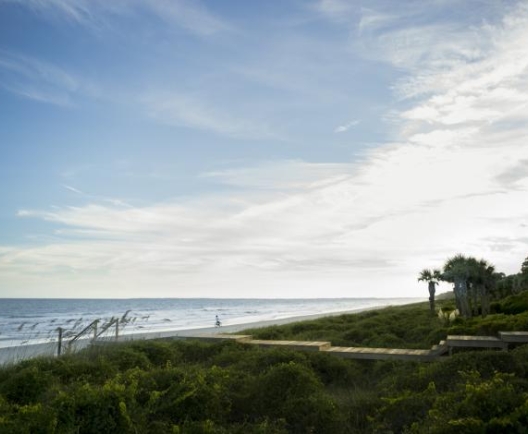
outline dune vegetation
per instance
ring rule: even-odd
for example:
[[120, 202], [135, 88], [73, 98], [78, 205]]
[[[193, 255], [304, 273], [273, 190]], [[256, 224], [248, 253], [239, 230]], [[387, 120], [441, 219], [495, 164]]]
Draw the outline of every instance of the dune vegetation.
[[[388, 433], [458, 433], [525, 432], [528, 425], [528, 346], [519, 346], [508, 351], [458, 351], [438, 362], [378, 361], [341, 359], [324, 353], [262, 348], [231, 342], [219, 344], [177, 340], [135, 342], [87, 349], [77, 354], [31, 360], [0, 369], [0, 433]], [[449, 334], [492, 334], [499, 330], [528, 330], [528, 290], [491, 303], [490, 314], [485, 317], [462, 318], [449, 315], [455, 308], [455, 300], [437, 300], [437, 305], [447, 316], [430, 315], [429, 302], [388, 308], [248, 331], [258, 339], [330, 340], [333, 345], [414, 348], [428, 348]]]

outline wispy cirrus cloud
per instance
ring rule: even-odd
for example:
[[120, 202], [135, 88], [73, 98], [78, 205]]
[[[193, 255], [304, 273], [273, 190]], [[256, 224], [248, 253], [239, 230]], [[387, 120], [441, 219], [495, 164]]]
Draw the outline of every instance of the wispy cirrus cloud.
[[259, 139], [274, 138], [279, 138], [278, 134], [271, 129], [264, 121], [250, 118], [247, 113], [242, 114], [230, 113], [220, 109], [214, 104], [208, 103], [206, 98], [202, 95], [195, 96], [179, 92], [151, 92], [144, 95], [140, 100], [141, 105], [149, 117], [159, 122], [171, 125], [209, 131], [222, 135], [237, 138]]
[[90, 3], [83, 0], [78, 1], [64, 0], [50, 0], [46, 1], [34, 0], [29, 0], [25, 1], [21, 0], [1, 0], [0, 3], [14, 3], [29, 8], [35, 12], [47, 16], [64, 19], [71, 22], [80, 24], [87, 25], [96, 19], [93, 14], [90, 8]]
[[270, 161], [252, 166], [241, 167], [203, 173], [199, 176], [234, 186], [246, 189], [255, 189], [285, 191], [301, 189], [303, 191], [310, 188], [317, 188], [326, 183], [335, 183], [354, 172], [356, 168], [355, 164], [333, 163], [312, 163], [296, 160], [285, 160], [281, 161]]
[[507, 187], [511, 187], [516, 185], [520, 185], [525, 180], [524, 184], [527, 185], [526, 181], [528, 178], [528, 159], [522, 159], [511, 166], [506, 168], [503, 172], [498, 174], [496, 177], [497, 181], [502, 185]]
[[[58, 273], [66, 267], [81, 276], [81, 280], [96, 286], [100, 273], [111, 277], [104, 284], [126, 281], [130, 287], [171, 288], [173, 297], [181, 287], [207, 291], [208, 296], [234, 296], [247, 293], [285, 296], [323, 289], [325, 293], [391, 295], [396, 288], [409, 294], [423, 294], [423, 288], [416, 286], [415, 275], [422, 267], [439, 266], [446, 257], [458, 251], [492, 260], [502, 271], [516, 272], [526, 254], [528, 181], [524, 162], [528, 160], [527, 70], [528, 10], [521, 2], [517, 8], [496, 22], [466, 26], [394, 21], [393, 17], [378, 20], [375, 9], [366, 12], [372, 18], [362, 23], [361, 41], [371, 57], [401, 71], [400, 80], [394, 83], [395, 97], [391, 115], [393, 139], [373, 147], [351, 163], [310, 163], [300, 160], [282, 160], [207, 172], [201, 176], [231, 187], [230, 191], [129, 208], [90, 198], [84, 206], [19, 211], [19, 217], [44, 220], [58, 226], [57, 243], [23, 249], [4, 248], [0, 261], [0, 270]], [[179, 125], [211, 130], [226, 135], [250, 135], [259, 132], [220, 114], [192, 98], [177, 94], [152, 96], [143, 102], [157, 119]], [[83, 233], [90, 235], [90, 241], [82, 240]]]
[[[528, 217], [524, 208], [522, 191], [493, 191], [489, 172], [503, 170], [496, 163], [496, 152], [492, 149], [485, 155], [478, 155], [479, 167], [467, 166], [468, 159], [476, 156], [468, 150], [456, 152], [454, 160], [459, 162], [458, 168], [441, 150], [396, 145], [391, 149], [374, 151], [358, 171], [345, 166], [320, 165], [297, 162], [270, 162], [266, 166], [208, 175], [243, 189], [232, 193], [132, 208], [93, 202], [89, 205], [77, 207], [61, 207], [46, 211], [22, 210], [19, 217], [43, 219], [60, 226], [59, 241], [50, 246], [8, 252], [0, 261], [0, 268], [23, 263], [26, 270], [43, 271], [71, 269], [90, 281], [95, 270], [118, 276], [133, 272], [143, 274], [169, 273], [165, 281], [197, 285], [199, 275], [216, 276], [236, 288], [242, 285], [259, 275], [270, 284], [310, 275], [313, 285], [322, 285], [327, 276], [346, 278], [347, 284], [359, 284], [376, 272], [393, 276], [392, 282], [401, 282], [393, 275], [398, 270], [413, 273], [418, 261], [441, 260], [458, 248], [477, 255], [490, 255], [493, 262], [519, 254], [525, 246], [514, 238], [527, 230], [519, 225]], [[497, 252], [489, 235], [511, 238], [512, 250]], [[264, 195], [255, 194], [255, 189], [262, 185], [277, 187]], [[385, 287], [369, 288], [369, 291], [386, 291]], [[77, 241], [89, 236], [90, 241]], [[311, 273], [323, 273], [319, 278]]]
[[31, 57], [0, 50], [0, 77], [2, 78], [0, 86], [7, 90], [25, 98], [61, 106], [70, 107], [75, 105], [75, 95], [81, 91], [81, 85], [78, 79], [63, 69], [51, 63], [47, 62]]
[[37, 0], [1, 0], [0, 3], [15, 3], [28, 8], [46, 17], [65, 20], [70, 23], [83, 26], [92, 30], [99, 31], [111, 25], [111, 19], [117, 17], [125, 17], [135, 13], [140, 14], [146, 12], [151, 14], [169, 25], [175, 25], [199, 36], [208, 36], [223, 32], [232, 30], [232, 26], [220, 18], [211, 13], [200, 1], [182, 0], [148, 0], [144, 1], [134, 0], [129, 1], [123, 0], [106, 1], [102, 0], [49, 0], [45, 1]]
[[334, 133], [342, 133], [347, 131], [352, 128], [356, 126], [360, 123], [360, 121], [356, 119], [355, 119], [346, 123], [335, 128]]
[[[485, 232], [509, 238], [515, 246], [510, 253], [522, 256], [522, 239], [526, 232], [523, 222], [528, 216], [519, 204], [527, 200], [528, 188], [522, 163], [528, 156], [528, 148], [524, 145], [528, 132], [528, 92], [528, 51], [524, 42], [528, 37], [528, 8], [520, 1], [510, 12], [494, 22], [464, 27], [461, 23], [410, 26], [395, 22], [378, 23], [363, 41], [370, 49], [370, 55], [409, 72], [394, 87], [396, 95], [404, 100], [406, 108], [394, 113], [399, 129], [400, 144], [396, 144], [388, 154], [383, 155], [383, 148], [374, 151], [378, 159], [379, 176], [387, 176], [389, 168], [401, 167], [415, 183], [406, 186], [417, 210], [427, 207], [426, 195], [438, 198], [429, 205], [439, 215], [443, 215], [443, 224], [431, 214], [430, 223], [421, 223], [446, 237], [445, 228], [450, 227], [456, 236], [452, 240], [453, 245], [461, 245], [478, 255], [496, 250]], [[499, 262], [507, 263], [508, 254], [503, 250]], [[424, 196], [420, 198], [416, 191], [423, 191]], [[398, 179], [406, 179], [402, 172]], [[441, 245], [443, 240], [437, 239], [437, 245]]]
[[192, 33], [203, 36], [209, 36], [228, 31], [234, 31], [233, 27], [223, 19], [215, 15], [208, 10], [201, 1], [183, 0], [150, 0], [146, 2], [140, 2], [140, 5], [150, 10], [162, 19], [170, 24], [176, 24], [186, 29]]
[[357, 6], [350, 2], [346, 0], [319, 0], [313, 4], [313, 8], [333, 20], [340, 21], [349, 21], [351, 13], [357, 9]]

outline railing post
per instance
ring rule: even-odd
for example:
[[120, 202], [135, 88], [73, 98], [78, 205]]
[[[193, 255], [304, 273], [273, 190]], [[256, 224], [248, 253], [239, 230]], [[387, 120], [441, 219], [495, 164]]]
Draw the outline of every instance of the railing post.
[[115, 334], [116, 343], [118, 341], [119, 333], [119, 319], [116, 319]]
[[95, 341], [97, 337], [98, 327], [98, 321], [100, 320], [95, 320], [93, 323], [93, 330], [94, 332], [93, 337], [93, 341]]
[[57, 356], [60, 356], [62, 351], [62, 342], [63, 328], [59, 327], [57, 330], [58, 332], [58, 343], [57, 352]]

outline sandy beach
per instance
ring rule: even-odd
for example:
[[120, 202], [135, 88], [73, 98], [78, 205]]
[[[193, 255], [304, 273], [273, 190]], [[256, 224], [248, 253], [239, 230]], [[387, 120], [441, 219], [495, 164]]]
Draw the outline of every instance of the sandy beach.
[[[352, 314], [371, 310], [382, 309], [390, 305], [342, 311], [290, 317], [278, 319], [237, 324], [229, 324], [218, 327], [209, 327], [179, 330], [169, 330], [163, 331], [123, 334], [119, 336], [118, 342], [123, 342], [135, 340], [143, 340], [160, 339], [202, 337], [213, 334], [237, 333], [245, 330], [305, 321], [313, 320], [324, 317], [335, 316], [346, 314]], [[47, 342], [49, 343], [31, 344], [0, 348], [0, 366], [8, 364], [17, 363], [23, 360], [37, 357], [56, 356], [58, 346], [57, 342]], [[81, 339], [75, 342], [74, 351], [80, 350], [89, 346], [91, 341], [90, 339]], [[99, 342], [115, 342], [115, 338], [107, 337], [109, 338], [101, 338]], [[63, 344], [65, 350], [67, 347], [67, 342]], [[408, 300], [400, 304], [409, 304]]]

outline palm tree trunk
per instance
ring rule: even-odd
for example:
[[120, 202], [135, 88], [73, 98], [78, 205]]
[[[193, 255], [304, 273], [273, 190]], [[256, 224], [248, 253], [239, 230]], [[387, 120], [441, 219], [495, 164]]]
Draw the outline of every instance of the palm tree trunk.
[[428, 287], [430, 295], [429, 299], [431, 314], [434, 315], [435, 313], [435, 289], [436, 283], [432, 281], [430, 281]]
[[479, 299], [479, 295], [481, 291], [480, 285], [478, 286], [474, 284], [470, 284], [471, 289], [472, 303], [471, 309], [473, 317], [474, 316], [478, 316], [479, 310]]
[[460, 313], [462, 312], [462, 308], [461, 299], [460, 289], [456, 283], [455, 281], [453, 288], [453, 290], [455, 297], [455, 302], [456, 308], [459, 312]]
[[459, 293], [459, 310], [461, 315], [466, 318], [471, 317], [471, 312], [469, 307], [468, 298], [468, 290], [467, 283], [465, 278], [455, 278], [455, 293]]
[[489, 298], [489, 292], [487, 287], [486, 286], [482, 286], [481, 300], [482, 310], [482, 317], [486, 317], [489, 312], [490, 307]]

